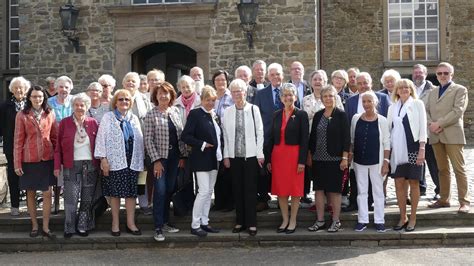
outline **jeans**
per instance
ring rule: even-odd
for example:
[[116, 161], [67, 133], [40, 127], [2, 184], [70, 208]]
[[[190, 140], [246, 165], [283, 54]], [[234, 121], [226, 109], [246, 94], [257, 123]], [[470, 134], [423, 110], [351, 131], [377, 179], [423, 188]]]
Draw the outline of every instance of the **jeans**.
[[177, 148], [172, 148], [169, 152], [167, 159], [163, 159], [161, 162], [164, 168], [161, 176], [154, 179], [154, 183], [153, 202], [153, 211], [154, 223], [155, 229], [161, 229], [164, 224], [168, 223], [169, 217], [170, 203], [172, 194], [175, 192], [176, 180], [178, 169], [179, 156]]

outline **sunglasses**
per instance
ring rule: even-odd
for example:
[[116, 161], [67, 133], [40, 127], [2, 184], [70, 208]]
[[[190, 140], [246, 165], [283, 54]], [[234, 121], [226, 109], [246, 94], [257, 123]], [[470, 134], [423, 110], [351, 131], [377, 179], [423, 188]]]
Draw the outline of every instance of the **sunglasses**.
[[438, 72], [435, 74], [439, 76], [443, 75], [447, 76], [450, 75], [450, 72]]
[[130, 98], [118, 98], [118, 101], [123, 102], [130, 102]]

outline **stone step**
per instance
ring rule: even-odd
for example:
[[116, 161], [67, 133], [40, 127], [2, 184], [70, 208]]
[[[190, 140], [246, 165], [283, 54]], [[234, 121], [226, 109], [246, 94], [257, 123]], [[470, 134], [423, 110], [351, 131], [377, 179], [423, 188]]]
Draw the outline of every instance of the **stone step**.
[[[431, 226], [435, 227], [456, 226], [474, 226], [474, 213], [462, 214], [457, 213], [457, 207], [437, 209], [431, 209], [424, 207], [420, 207], [417, 214], [417, 225], [423, 227]], [[19, 217], [12, 217], [7, 212], [0, 215], [0, 232], [28, 232], [31, 227], [30, 219], [28, 215], [24, 213]], [[257, 218], [258, 227], [272, 229], [278, 227], [281, 222], [281, 216], [278, 209], [270, 209], [263, 212], [258, 213]], [[210, 222], [212, 226], [224, 229], [233, 228], [235, 221], [235, 212], [228, 212], [212, 211], [210, 214]], [[306, 209], [299, 210], [297, 222], [300, 228], [305, 228], [311, 225], [315, 220], [316, 214]], [[399, 220], [398, 208], [392, 205], [385, 208], [385, 223], [387, 228], [396, 224]], [[137, 209], [136, 218], [137, 226], [144, 230], [154, 230], [153, 216], [146, 216], [142, 214]], [[61, 211], [58, 215], [51, 215], [50, 228], [56, 232], [63, 232], [64, 212]], [[108, 210], [103, 216], [97, 219], [96, 228], [97, 231], [106, 231], [110, 230], [111, 222], [111, 216]], [[346, 228], [353, 228], [357, 222], [357, 212], [342, 213], [340, 219]], [[181, 229], [186, 230], [190, 228], [191, 216], [177, 217], [170, 216], [172, 223]], [[123, 229], [126, 220], [124, 209], [121, 212], [121, 222]], [[370, 212], [370, 221], [373, 222], [373, 212]], [[328, 214], [325, 220], [329, 220]], [[409, 207], [407, 212], [410, 213]], [[40, 224], [42, 219], [39, 219]]]
[[349, 228], [342, 229], [336, 233], [329, 233], [325, 231], [309, 232], [304, 228], [298, 227], [294, 234], [277, 234], [273, 229], [260, 229], [255, 237], [250, 236], [245, 232], [234, 234], [228, 229], [223, 230], [217, 234], [210, 234], [206, 237], [200, 238], [190, 234], [186, 229], [174, 234], [165, 234], [166, 240], [162, 242], [156, 242], [153, 238], [153, 230], [144, 230], [142, 236], [133, 236], [124, 232], [120, 237], [112, 237], [109, 232], [101, 231], [94, 231], [87, 237], [82, 237], [75, 235], [69, 239], [65, 239], [59, 232], [56, 240], [49, 240], [42, 237], [30, 238], [26, 232], [0, 232], [0, 250], [4, 252], [32, 251], [94, 249], [115, 249], [160, 247], [158, 248], [193, 247], [278, 246], [297, 246], [301, 245], [308, 246], [348, 246], [365, 247], [388, 246], [421, 246], [460, 245], [474, 245], [474, 226], [456, 227], [419, 227], [413, 232], [399, 232], [390, 230], [384, 233], [377, 233], [372, 227], [362, 232], [356, 232]]

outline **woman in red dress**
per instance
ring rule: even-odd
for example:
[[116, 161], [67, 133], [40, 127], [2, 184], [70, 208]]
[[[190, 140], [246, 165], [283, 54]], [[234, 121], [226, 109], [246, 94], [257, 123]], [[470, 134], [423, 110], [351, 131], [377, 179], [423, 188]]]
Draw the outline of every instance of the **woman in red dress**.
[[[286, 83], [281, 86], [280, 97], [281, 101], [284, 105], [284, 109], [276, 111], [274, 115], [272, 133], [269, 146], [272, 147], [271, 158], [271, 162], [267, 166], [272, 173], [272, 186], [271, 190], [273, 194], [278, 196], [278, 201], [282, 216], [282, 224], [277, 229], [277, 233], [283, 233], [290, 234], [295, 232], [297, 212], [298, 212], [300, 199], [304, 194], [304, 170], [308, 145], [309, 124], [308, 120], [308, 116], [306, 112], [295, 107], [294, 103], [297, 99], [297, 91], [295, 86], [290, 83]], [[288, 200], [291, 195], [291, 205], [296, 207], [291, 208], [291, 216], [288, 215]]]

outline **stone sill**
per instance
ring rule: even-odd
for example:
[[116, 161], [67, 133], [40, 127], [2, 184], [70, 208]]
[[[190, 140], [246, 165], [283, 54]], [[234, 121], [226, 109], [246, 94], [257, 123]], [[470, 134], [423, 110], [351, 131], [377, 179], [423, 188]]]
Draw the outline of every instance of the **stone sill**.
[[115, 16], [124, 16], [144, 14], [171, 14], [184, 13], [188, 14], [193, 13], [211, 13], [215, 11], [217, 3], [180, 3], [176, 4], [147, 5], [121, 6], [114, 6], [106, 8], [109, 14]]
[[383, 63], [383, 67], [386, 68], [402, 68], [407, 67], [411, 68], [412, 67], [416, 64], [422, 64], [429, 68], [431, 67], [435, 67], [441, 62], [439, 61], [402, 61], [404, 62], [396, 61], [384, 61]]

